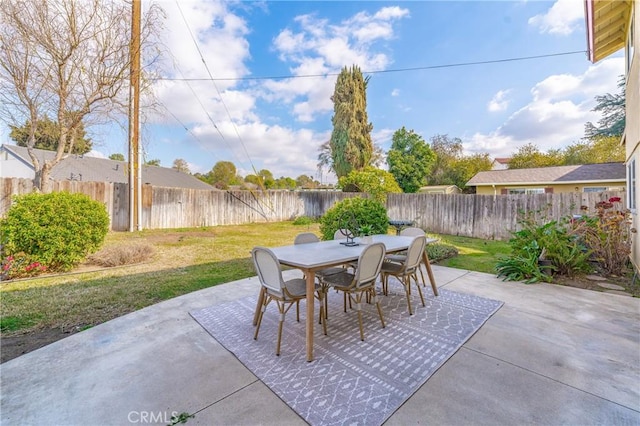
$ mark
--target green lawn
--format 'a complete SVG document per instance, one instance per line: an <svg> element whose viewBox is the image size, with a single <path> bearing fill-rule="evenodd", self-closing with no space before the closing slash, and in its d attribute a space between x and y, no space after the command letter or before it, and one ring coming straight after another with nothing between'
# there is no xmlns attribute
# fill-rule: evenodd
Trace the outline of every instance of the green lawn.
<svg viewBox="0 0 640 426"><path fill-rule="evenodd" d="M257 245L274 246L290 244L297 233L311 231L319 235L319 224L297 226L287 222L189 229L144 231L136 233L109 233L105 246L113 246L140 243L148 244L154 247L155 253L151 261L135 265L105 269L98 271L87 271L87 264L70 274L0 283L0 329L5 336L46 329L58 329L64 331L78 331L167 299L222 283L238 280L255 275L249 255L251 248ZM456 246L461 253L458 257L439 262L440 265L492 273L497 255L509 253L507 243L448 236L438 236L442 242Z"/></svg>
<svg viewBox="0 0 640 426"><path fill-rule="evenodd" d="M495 268L496 262L500 256L506 256L510 254L510 248L507 242L503 241L487 240L466 237L445 235L438 235L442 243L455 246L459 251L459 255L455 257L438 262L439 265L456 268L495 274Z"/></svg>

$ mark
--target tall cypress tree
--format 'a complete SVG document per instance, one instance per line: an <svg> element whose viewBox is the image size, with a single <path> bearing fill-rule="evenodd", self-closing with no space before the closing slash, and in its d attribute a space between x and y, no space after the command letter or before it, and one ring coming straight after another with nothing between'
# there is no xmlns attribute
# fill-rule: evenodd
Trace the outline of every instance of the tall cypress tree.
<svg viewBox="0 0 640 426"><path fill-rule="evenodd" d="M345 66L341 71L337 79L332 100L334 104L334 114L332 118L333 129L330 141L333 169L338 177L346 176L351 170L360 170L371 164L373 155L373 145L370 134L373 126L368 120L366 109L366 89L369 78L364 78L359 67L353 65L350 69Z"/></svg>

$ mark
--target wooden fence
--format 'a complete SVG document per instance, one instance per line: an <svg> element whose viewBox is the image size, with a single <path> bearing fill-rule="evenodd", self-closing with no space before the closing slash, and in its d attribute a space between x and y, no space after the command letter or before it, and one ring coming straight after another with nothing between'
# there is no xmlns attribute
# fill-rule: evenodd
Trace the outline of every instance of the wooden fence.
<svg viewBox="0 0 640 426"><path fill-rule="evenodd" d="M580 213L580 206L587 206L592 210L597 202L619 195L624 201L624 194L615 192L596 193L543 194L525 195L410 194L389 194L387 202L388 215L392 219L403 219L414 220L417 225L431 232L488 239L508 239L517 226L519 212L537 212L550 219L558 219L563 216ZM145 186L142 191L142 225L144 229L155 229L209 226L290 220L303 215L318 218L337 201L360 194L320 191L271 191L261 192L239 191L214 191ZM104 204L111 218L111 229L117 231L127 230L129 225L128 205L129 201L128 185L123 183L62 181L53 183L53 191L81 192ZM28 193L33 190L32 181L27 179L0 178L0 218L10 208L12 195Z"/></svg>

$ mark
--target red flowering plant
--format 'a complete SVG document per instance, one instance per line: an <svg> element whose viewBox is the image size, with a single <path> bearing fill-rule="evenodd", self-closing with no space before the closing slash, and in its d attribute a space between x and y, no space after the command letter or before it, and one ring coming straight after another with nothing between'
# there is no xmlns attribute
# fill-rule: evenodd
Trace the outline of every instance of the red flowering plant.
<svg viewBox="0 0 640 426"><path fill-rule="evenodd" d="M627 267L628 257L631 251L631 235L637 231L632 227L631 212L627 209L622 209L621 197L613 197L608 200L596 203L594 215L583 214L582 220L573 222L576 231L581 237L586 245L592 250L592 259L596 260L601 268L610 275L623 275ZM580 207L586 213L588 209Z"/></svg>
<svg viewBox="0 0 640 426"><path fill-rule="evenodd" d="M37 261L33 261L23 252L16 254L3 257L0 266L0 280L6 280L36 276L46 271L46 266Z"/></svg>

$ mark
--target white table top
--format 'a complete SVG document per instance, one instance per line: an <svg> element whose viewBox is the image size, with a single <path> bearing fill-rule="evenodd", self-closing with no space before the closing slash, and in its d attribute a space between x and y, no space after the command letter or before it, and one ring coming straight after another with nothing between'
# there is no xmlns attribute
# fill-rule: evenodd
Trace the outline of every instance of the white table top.
<svg viewBox="0 0 640 426"><path fill-rule="evenodd" d="M338 265L357 260L360 255L366 246L363 244L349 247L339 243L347 240L331 240L314 243L292 245L277 247L271 249L279 260L281 264L307 270L324 268L325 267ZM414 237L386 235L373 235L373 242L381 242L385 245L387 252L391 253L407 249ZM436 241L435 239L427 239L427 244ZM359 237L354 240L359 243Z"/></svg>

